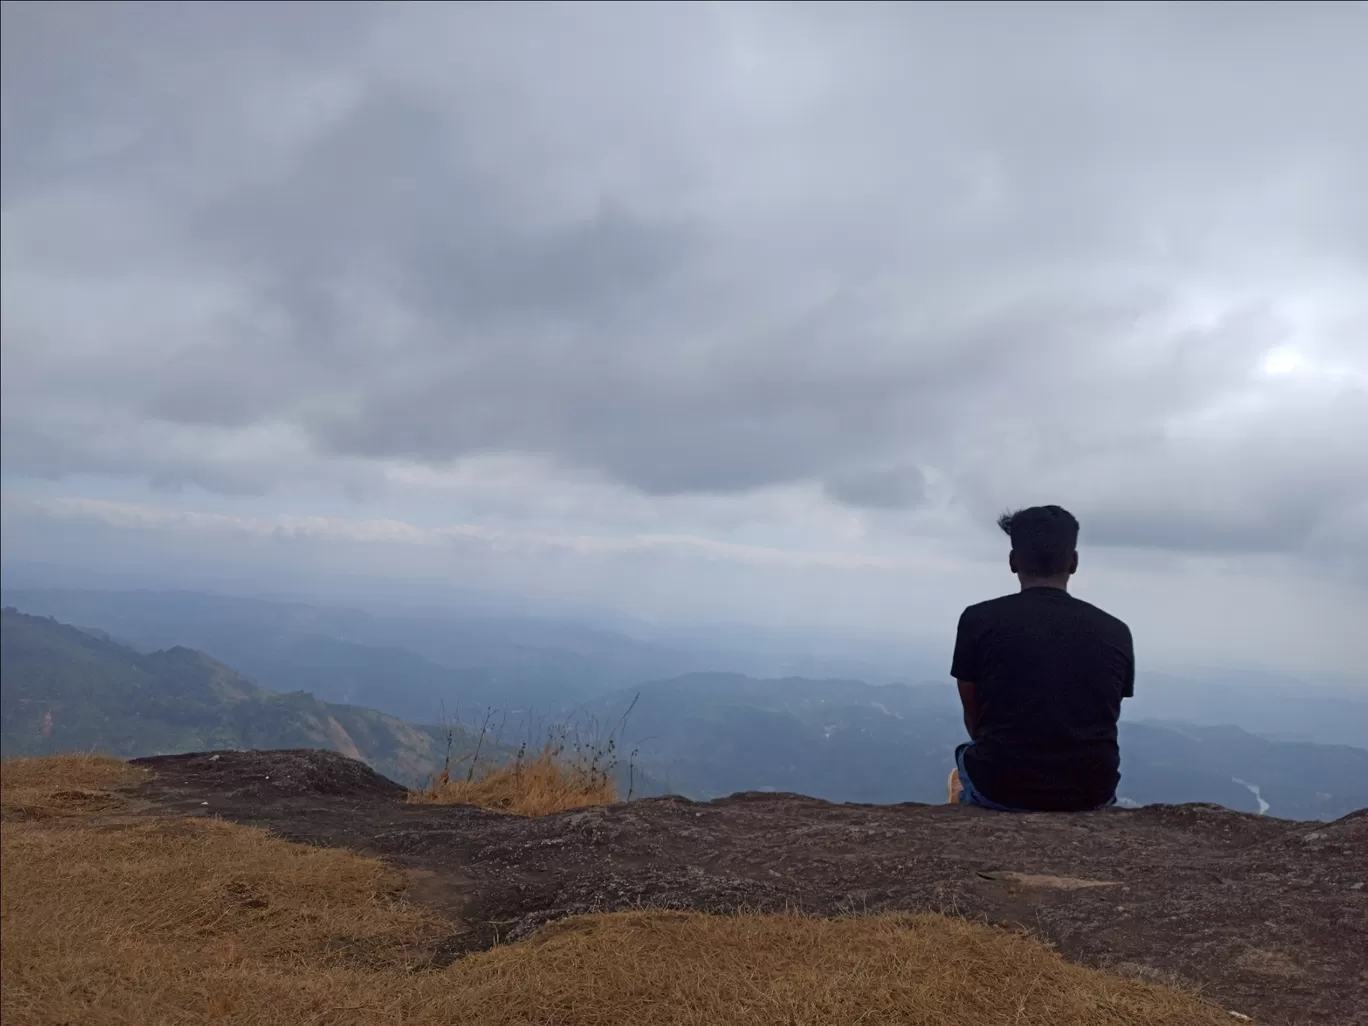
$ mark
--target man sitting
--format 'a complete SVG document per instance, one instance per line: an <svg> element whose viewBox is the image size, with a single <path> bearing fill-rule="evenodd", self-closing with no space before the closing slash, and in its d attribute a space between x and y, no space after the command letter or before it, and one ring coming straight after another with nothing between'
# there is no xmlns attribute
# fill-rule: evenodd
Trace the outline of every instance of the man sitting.
<svg viewBox="0 0 1368 1026"><path fill-rule="evenodd" d="M1131 633L1124 622L1067 593L1068 578L1078 570L1078 521L1064 509L1054 505L1026 509L1001 517L998 525L1011 537L1010 569L1020 579L1020 592L967 607L960 618L951 673L957 680L970 742L957 747L958 802L1004 811L1066 811L1091 809L1114 803L1119 774L1117 726L1122 698L1133 696L1134 660Z"/></svg>

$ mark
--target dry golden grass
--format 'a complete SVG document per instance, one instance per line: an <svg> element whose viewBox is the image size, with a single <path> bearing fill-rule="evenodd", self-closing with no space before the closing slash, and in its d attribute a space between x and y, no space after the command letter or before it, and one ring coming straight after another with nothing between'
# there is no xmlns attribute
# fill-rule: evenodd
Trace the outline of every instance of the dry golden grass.
<svg viewBox="0 0 1368 1026"><path fill-rule="evenodd" d="M912 1024L936 1026L1229 1026L1230 1018L1221 1010L1185 992L1130 981L1070 964L1033 938L934 914L825 919L796 916L725 916L642 911L571 919L545 927L530 940L467 959L454 971L464 986L472 1023L670 1026L726 1024L768 1026L821 1026L825 1024ZM502 1013L475 1018L475 1010L486 1005Z"/></svg>
<svg viewBox="0 0 1368 1026"><path fill-rule="evenodd" d="M562 758L557 749L550 744L530 760L520 756L507 764L468 779L453 779L445 769L428 788L410 793L411 802L443 804L468 804L525 816L540 816L573 809L612 803L618 800L617 789L609 774L595 760Z"/></svg>
<svg viewBox="0 0 1368 1026"><path fill-rule="evenodd" d="M146 777L146 772L123 761L105 756L73 754L32 759L7 759L0 763L0 816L7 820L25 820L84 815L113 809L124 803L116 791L134 786Z"/></svg>
<svg viewBox="0 0 1368 1026"><path fill-rule="evenodd" d="M7 820L3 827L3 939L0 1013L6 1026L172 1026L224 1023L275 1026L781 1026L1217 1026L1233 1022L1224 1012L1186 993L1072 966L1031 938L933 915L822 920L791 916L709 916L651 911L582 917L551 925L524 942L469 957L443 970L428 966L428 952L453 926L403 899L404 877L382 864L353 854L292 844L257 830L210 820L112 818L93 814ZM113 790L127 779L110 767L83 776L83 787ZM35 768L6 766L6 778L37 784ZM73 790L68 779L47 786Z"/></svg>

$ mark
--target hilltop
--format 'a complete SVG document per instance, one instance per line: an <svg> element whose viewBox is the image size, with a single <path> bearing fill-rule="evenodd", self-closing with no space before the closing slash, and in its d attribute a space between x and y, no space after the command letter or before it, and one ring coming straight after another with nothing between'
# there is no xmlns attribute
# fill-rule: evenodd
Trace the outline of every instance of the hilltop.
<svg viewBox="0 0 1368 1026"><path fill-rule="evenodd" d="M359 764L328 752L243 752L159 757L138 762L154 774L139 793L158 810L268 828L283 838L326 847L351 847L409 871L415 897L455 925L434 949L440 962L534 935L540 926L575 915L645 908L721 913L802 911L828 917L933 910L1037 932L1071 960L1134 977L1199 987L1223 1005L1270 1023L1351 1024L1368 1004L1368 875L1361 855L1368 843L1368 811L1327 824L1280 821L1203 805L1163 806L1072 815L1003 815L959 806L839 805L791 794L740 794L702 804L670 796L529 819L468 807L408 805L403 789Z"/></svg>
<svg viewBox="0 0 1368 1026"><path fill-rule="evenodd" d="M3 826L3 956L0 960L0 1015L8 1026L300 1026L909 1026L1228 1026L1230 1012L1188 990L1074 965L1028 933L932 912L823 916L745 911L723 916L651 906L559 918L520 940L455 955L463 924L448 907L467 882L439 870L413 870L353 851L295 842L214 816L187 818L150 802L158 779L142 768L103 757L69 756L4 762L0 809ZM353 804L364 819L367 806L403 793L353 762L301 752L253 764L218 753L200 764L248 774L239 790L267 788L315 803L327 796Z"/></svg>

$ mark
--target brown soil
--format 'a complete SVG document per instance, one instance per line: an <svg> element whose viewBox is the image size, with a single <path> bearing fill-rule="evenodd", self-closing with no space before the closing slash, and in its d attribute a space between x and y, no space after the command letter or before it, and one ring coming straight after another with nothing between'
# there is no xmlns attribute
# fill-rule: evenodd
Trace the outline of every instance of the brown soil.
<svg viewBox="0 0 1368 1026"><path fill-rule="evenodd" d="M457 925L439 948L448 961L500 941L525 937L546 922L581 913L648 907L716 912L797 910L822 915L932 910L1026 928L1053 943L1068 959L1146 979L1195 986L1227 1008L1269 1023L1366 1024L1368 1016L1368 809L1326 825L1262 818L1202 804L1074 814L1009 815L965 807L836 805L793 794L743 794L702 804L678 798L651 799L530 819L468 807L409 804L403 788L332 752L276 751L167 756L137 761L154 772L140 795L166 811L265 826L286 839L377 855L411 872L413 897L437 909Z"/></svg>

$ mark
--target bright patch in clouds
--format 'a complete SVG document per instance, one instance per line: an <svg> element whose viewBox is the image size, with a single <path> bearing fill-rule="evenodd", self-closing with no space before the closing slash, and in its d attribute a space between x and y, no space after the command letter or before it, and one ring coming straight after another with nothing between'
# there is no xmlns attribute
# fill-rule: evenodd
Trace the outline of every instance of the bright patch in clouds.
<svg viewBox="0 0 1368 1026"><path fill-rule="evenodd" d="M1297 350L1289 347L1280 347L1269 352L1266 356L1263 363L1263 369L1266 374L1277 376L1292 374L1302 370L1306 365L1305 357Z"/></svg>

